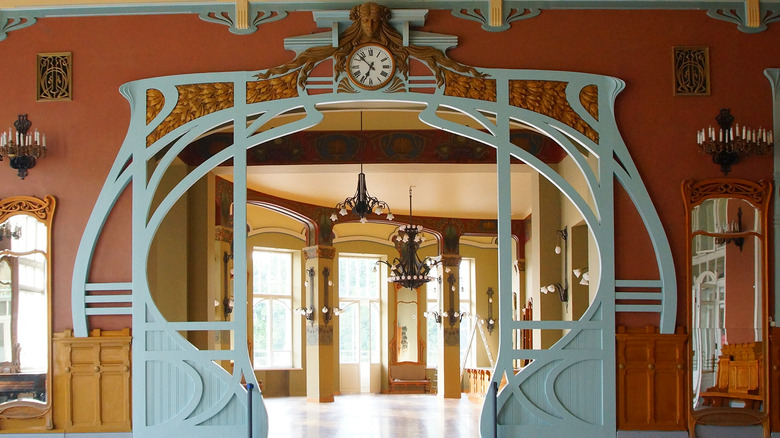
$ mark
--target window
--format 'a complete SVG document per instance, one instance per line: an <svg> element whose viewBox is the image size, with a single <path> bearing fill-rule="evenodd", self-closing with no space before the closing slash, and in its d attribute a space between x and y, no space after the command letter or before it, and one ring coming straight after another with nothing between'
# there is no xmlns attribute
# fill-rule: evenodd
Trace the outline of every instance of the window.
<svg viewBox="0 0 780 438"><path fill-rule="evenodd" d="M459 312L463 315L460 325L460 355L461 365L465 365L465 368L472 368L476 366L476 353L475 349L477 344L472 341L476 341L476 333L473 333L475 327L474 322L472 306L472 300L475 280L474 279L475 259L463 257L459 266Z"/></svg>
<svg viewBox="0 0 780 438"><path fill-rule="evenodd" d="M438 368L439 358L441 354L439 342L439 332L440 326L432 316L426 319L426 331L427 335L426 352L427 368ZM441 307L439 299L441 293L438 280L439 276L438 265L431 267L430 275L435 279L426 284L426 312L433 312L438 311Z"/></svg>
<svg viewBox="0 0 780 438"><path fill-rule="evenodd" d="M293 254L289 251L255 248L252 254L253 264L253 301L254 369L281 368L291 368L293 364L292 337L292 326Z"/></svg>
<svg viewBox="0 0 780 438"><path fill-rule="evenodd" d="M342 310L339 320L340 363L380 363L380 314L379 307L380 285L380 275L377 268L378 256L348 255L341 254L339 258L338 264L339 278L339 306Z"/></svg>

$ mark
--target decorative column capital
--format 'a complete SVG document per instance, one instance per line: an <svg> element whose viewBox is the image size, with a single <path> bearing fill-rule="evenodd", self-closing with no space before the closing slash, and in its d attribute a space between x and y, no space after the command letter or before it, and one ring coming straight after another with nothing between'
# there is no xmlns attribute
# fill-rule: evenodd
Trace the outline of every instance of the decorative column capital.
<svg viewBox="0 0 780 438"><path fill-rule="evenodd" d="M442 254L441 257L442 265L445 267L459 267L462 257L458 254Z"/></svg>
<svg viewBox="0 0 780 438"><path fill-rule="evenodd" d="M336 251L335 247L329 246L316 245L314 246L306 247L302 249L304 257L306 260L322 258L331 260L335 259Z"/></svg>

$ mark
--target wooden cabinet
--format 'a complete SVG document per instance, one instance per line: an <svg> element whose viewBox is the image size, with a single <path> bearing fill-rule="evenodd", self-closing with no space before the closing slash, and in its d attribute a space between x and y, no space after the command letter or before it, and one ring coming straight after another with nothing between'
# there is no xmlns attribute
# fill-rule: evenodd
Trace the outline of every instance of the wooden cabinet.
<svg viewBox="0 0 780 438"><path fill-rule="evenodd" d="M54 410L55 426L67 432L90 432L131 431L131 394L130 351L131 339L129 329L112 332L93 330L87 338L74 338L69 331L54 335Z"/></svg>
<svg viewBox="0 0 780 438"><path fill-rule="evenodd" d="M617 409L618 430L685 430L687 426L687 409L685 396L687 368L687 334L660 335L654 328L628 329L619 326L617 334Z"/></svg>

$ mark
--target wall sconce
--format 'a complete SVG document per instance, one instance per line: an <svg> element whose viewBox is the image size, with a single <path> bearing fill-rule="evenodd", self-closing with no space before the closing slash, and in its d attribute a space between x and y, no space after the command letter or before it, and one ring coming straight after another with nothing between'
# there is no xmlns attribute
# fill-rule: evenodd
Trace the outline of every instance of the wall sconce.
<svg viewBox="0 0 780 438"><path fill-rule="evenodd" d="M722 234L735 233L742 233L742 210L740 206L737 212L737 221L731 223L721 227L717 232ZM745 237L715 237L715 245L725 245L729 243L734 243L742 253Z"/></svg>
<svg viewBox="0 0 780 438"><path fill-rule="evenodd" d="M21 238L22 230L19 224L12 228L10 224L6 222L7 223L0 224L0 242L4 239L17 239Z"/></svg>
<svg viewBox="0 0 780 438"><path fill-rule="evenodd" d="M323 314L323 318L326 325L328 324L332 317L340 315L342 309L338 307L328 307L329 297L329 286L332 286L332 281L329 280L329 275L330 273L329 268L325 267L323 270L322 274L324 278L324 305L321 310Z"/></svg>
<svg viewBox="0 0 780 438"><path fill-rule="evenodd" d="M734 118L730 113L730 109L721 109L719 114L715 119L721 129L716 131L712 126L697 132L697 141L700 151L712 155L712 161L721 166L721 170L726 176L729 172L731 165L736 164L742 156L768 154L773 148L773 132L760 128L756 131L743 126L741 130L738 124L732 129Z"/></svg>
<svg viewBox="0 0 780 438"><path fill-rule="evenodd" d="M422 314L427 318L434 318L436 323L443 323L444 318L447 318L450 326L452 328L456 322L461 322L464 317L468 316L467 312L462 313L454 309L454 295L456 288L454 284L456 280L455 275L450 273L447 279L449 286L449 310L445 311L441 311L437 310L425 312ZM444 271L449 272L449 267Z"/></svg>
<svg viewBox="0 0 780 438"><path fill-rule="evenodd" d="M41 135L37 129L31 134L28 132L32 124L28 119L26 114L21 114L13 125L16 130L15 136L10 128L0 136L0 162L6 156L9 160L10 167L17 170L17 174L22 180L28 175L28 170L34 167L38 158L45 157L47 151L45 134Z"/></svg>
<svg viewBox="0 0 780 438"><path fill-rule="evenodd" d="M567 250L567 244L568 232L567 227L564 227L564 228L560 230L556 230L556 233L560 239L562 239ZM555 253L557 254L561 254L562 250L560 244L557 244L555 248Z"/></svg>
<svg viewBox="0 0 780 438"><path fill-rule="evenodd" d="M227 320L228 316L232 313L234 306L234 298L231 296L227 297L225 297L223 301L223 305L225 318Z"/></svg>
<svg viewBox="0 0 780 438"><path fill-rule="evenodd" d="M555 254L563 254L564 262L564 269L563 267L564 276L563 285L560 283L554 283L541 287L540 292L544 294L556 292L562 302L568 302L568 282L567 278L568 266L568 227L564 227L563 229L555 231L557 235L564 243L563 251L559 243L555 246Z"/></svg>
<svg viewBox="0 0 780 438"><path fill-rule="evenodd" d="M486 294L488 298L488 317L484 321L487 328L490 335L495 327L495 321L493 315L493 298L494 292L491 286L487 288Z"/></svg>
<svg viewBox="0 0 780 438"><path fill-rule="evenodd" d="M305 317L306 320L310 321L313 325L314 321L315 311L314 304L313 281L315 273L314 269L315 268L311 267L307 269L307 273L309 277L309 279L306 283L309 289L309 308L302 307L296 308L294 311Z"/></svg>
<svg viewBox="0 0 780 438"><path fill-rule="evenodd" d="M549 285L548 285L541 288L540 292L544 294L550 293L557 292L561 302L567 302L568 298L568 287L563 286L559 283L554 283Z"/></svg>
<svg viewBox="0 0 780 438"><path fill-rule="evenodd" d="M588 268L586 268L578 269L580 268L572 270L575 277L580 279L579 285L584 285L586 286L589 285L589 273Z"/></svg>

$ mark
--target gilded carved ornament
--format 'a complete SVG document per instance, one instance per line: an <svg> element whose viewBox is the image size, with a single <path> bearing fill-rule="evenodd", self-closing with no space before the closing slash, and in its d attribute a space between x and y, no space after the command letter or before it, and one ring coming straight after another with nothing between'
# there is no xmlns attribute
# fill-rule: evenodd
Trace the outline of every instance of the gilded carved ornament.
<svg viewBox="0 0 780 438"><path fill-rule="evenodd" d="M250 104L287 98L298 97L298 90L296 84L299 72L296 70L286 75L265 80L250 82L247 83L247 103Z"/></svg>
<svg viewBox="0 0 780 438"><path fill-rule="evenodd" d="M695 183L691 180L684 181L683 186L683 192L688 194L687 198L692 205L699 203L702 199L713 196L732 197L736 197L748 200L756 207L761 209L764 203L770 198L766 195L771 188L771 183L766 180L762 180L755 182L744 180L722 179L713 179Z"/></svg>
<svg viewBox="0 0 780 438"><path fill-rule="evenodd" d="M350 14L351 25L341 34L337 47L327 46L313 47L303 52L290 62L257 75L258 79L265 79L295 70L300 71L298 85L304 90L309 73L321 61L333 56L335 78L338 79L341 74L345 73L348 55L359 45L367 43L376 43L387 47L395 59L397 68L407 79L409 72L409 56L414 57L424 62L433 70L439 87L445 82L445 72L449 69L481 78L486 75L473 68L459 63L451 59L438 49L413 45L404 46L402 35L389 24L391 12L388 7L370 2L352 7ZM342 91L348 91L347 86Z"/></svg>
<svg viewBox="0 0 780 438"><path fill-rule="evenodd" d="M318 245L318 246L305 247L303 250L304 259L311 260L320 258L334 260L336 253L335 247Z"/></svg>
<svg viewBox="0 0 780 438"><path fill-rule="evenodd" d="M4 222L7 217L15 214L22 213L33 216L38 219L46 222L50 217L55 207L55 200L53 196L49 195L41 199L32 197L22 196L11 197L0 200L0 223Z"/></svg>
<svg viewBox="0 0 780 438"><path fill-rule="evenodd" d="M459 74L445 70L445 86L444 95L449 96L467 98L496 102L496 81L491 79L487 79L480 77L472 77Z"/></svg>
<svg viewBox="0 0 780 438"><path fill-rule="evenodd" d="M567 82L534 80L514 80L509 82L510 93L509 100L511 105L538 113L555 119L573 128L598 144L599 137L597 132L573 110L568 101L566 95ZM598 114L597 93L590 90L580 94L580 100L585 100L584 107L592 114Z"/></svg>
<svg viewBox="0 0 780 438"><path fill-rule="evenodd" d="M156 128L147 138L147 146L153 143L182 125L203 116L234 106L233 83L222 82L224 83L212 83L180 85L176 87L179 95L178 102L171 112ZM149 119L149 115L159 113L165 100L157 99L152 106L149 92L147 92L147 123Z"/></svg>

